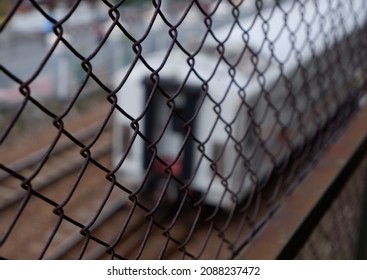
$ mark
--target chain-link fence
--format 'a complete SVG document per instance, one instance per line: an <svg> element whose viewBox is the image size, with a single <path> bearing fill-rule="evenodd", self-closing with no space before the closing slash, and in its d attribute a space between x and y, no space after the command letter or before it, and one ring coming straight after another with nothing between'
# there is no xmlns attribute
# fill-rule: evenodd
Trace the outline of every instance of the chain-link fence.
<svg viewBox="0 0 367 280"><path fill-rule="evenodd" d="M19 0L2 4L0 81L1 119L0 150L0 256L4 258L43 258L188 259L216 259L235 258L267 223L286 198L298 185L363 104L366 89L367 59L366 23L367 4L364 0L226 1L183 0L179 1L51 1ZM349 196L359 196L358 191Z"/></svg>

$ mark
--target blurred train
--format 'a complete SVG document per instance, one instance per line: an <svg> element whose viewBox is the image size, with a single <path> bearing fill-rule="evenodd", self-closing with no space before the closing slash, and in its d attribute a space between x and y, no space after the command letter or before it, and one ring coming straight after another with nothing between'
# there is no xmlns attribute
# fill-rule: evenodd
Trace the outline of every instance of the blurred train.
<svg viewBox="0 0 367 280"><path fill-rule="evenodd" d="M258 186L269 178L274 168L288 160L292 153L313 138L351 97L349 90L356 87L366 78L366 63L353 58L351 54L359 52L358 45L365 31L366 10L363 0L350 2L353 8L345 9L338 7L338 1L326 1L301 3L290 1L280 4L273 9L262 10L260 15L248 15L237 23L230 24L210 33L203 42L199 41L192 48L192 58L178 47L144 56L118 73L115 78L118 91L117 95L119 108L114 120L114 143L113 158L116 173L122 182L136 182L135 194L143 194L153 202L149 207L156 206L164 200L175 202L181 192L187 190L199 194L199 201L228 210L241 201Z"/></svg>

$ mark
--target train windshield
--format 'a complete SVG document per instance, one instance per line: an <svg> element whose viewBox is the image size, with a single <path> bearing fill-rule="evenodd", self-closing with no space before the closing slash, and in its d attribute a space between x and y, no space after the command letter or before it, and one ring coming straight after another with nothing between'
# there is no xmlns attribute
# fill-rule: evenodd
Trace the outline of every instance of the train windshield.
<svg viewBox="0 0 367 280"><path fill-rule="evenodd" d="M179 86L167 81L161 81L159 87L154 87L152 81L145 79L147 107L145 134L151 143L150 147L157 151L155 155L149 152L146 153L145 166L148 167L152 160L155 161L154 166L156 173L162 175L165 173L164 168L171 168L174 175L183 179L190 176L192 162L193 148L193 140L190 136L196 125L188 122L194 114L196 106L197 100L200 94L200 88L185 87L178 92Z"/></svg>

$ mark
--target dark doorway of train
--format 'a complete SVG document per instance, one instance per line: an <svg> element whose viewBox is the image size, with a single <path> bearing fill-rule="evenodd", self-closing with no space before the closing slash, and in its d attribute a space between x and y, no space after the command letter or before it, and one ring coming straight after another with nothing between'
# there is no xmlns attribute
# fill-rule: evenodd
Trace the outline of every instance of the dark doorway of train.
<svg viewBox="0 0 367 280"><path fill-rule="evenodd" d="M144 79L146 97L146 108L144 134L149 140L151 144L147 144L144 157L144 167L146 171L152 165L151 171L149 175L148 186L162 178L167 178L167 167L169 167L174 176L184 182L190 180L193 170L195 140L192 136L195 132L196 126L196 121L192 119L197 109L198 101L202 91L200 87L190 86L186 85L182 86L179 82L169 79L164 79L160 78L158 82L153 81L149 78Z"/></svg>

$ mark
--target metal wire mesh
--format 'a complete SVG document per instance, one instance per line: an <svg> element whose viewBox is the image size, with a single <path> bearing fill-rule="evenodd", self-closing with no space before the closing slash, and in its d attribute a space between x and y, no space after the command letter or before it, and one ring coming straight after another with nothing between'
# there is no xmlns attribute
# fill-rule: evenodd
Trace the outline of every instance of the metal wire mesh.
<svg viewBox="0 0 367 280"><path fill-rule="evenodd" d="M365 1L313 0L283 1L151 1L137 8L128 1L65 1L61 10L52 1L18 0L8 7L1 23L1 97L3 101L0 142L2 156L0 164L2 185L0 255L5 258L22 258L211 259L234 258L251 240L307 172L317 158L359 108L366 86L367 64L366 20L367 8ZM77 132L83 126L81 111L90 118L99 119L98 125L89 131ZM33 25L22 35L27 23L23 10L40 20L39 33ZM22 157L38 143L44 143L42 150L27 160ZM99 144L110 147L111 159L99 158L103 151ZM73 156L56 161L63 146ZM33 162L24 172L19 162ZM90 17L87 11L99 11ZM18 165L13 163L16 154L19 160Z"/></svg>

